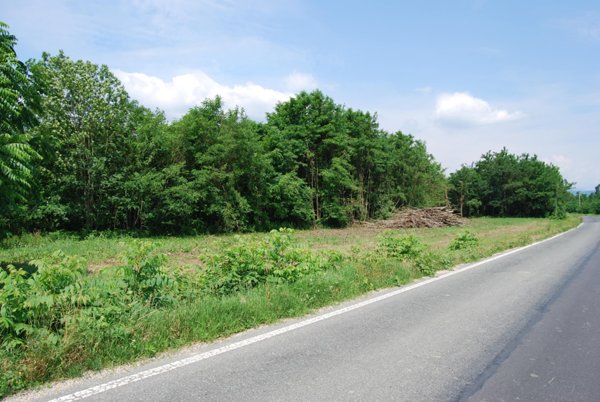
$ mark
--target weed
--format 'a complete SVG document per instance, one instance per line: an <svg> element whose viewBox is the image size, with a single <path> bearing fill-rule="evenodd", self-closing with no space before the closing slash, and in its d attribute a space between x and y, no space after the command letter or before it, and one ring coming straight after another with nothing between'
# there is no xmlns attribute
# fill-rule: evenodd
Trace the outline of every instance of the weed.
<svg viewBox="0 0 600 402"><path fill-rule="evenodd" d="M221 253L211 255L207 257L206 285L209 292L223 295L250 289L267 282L272 283L291 283L306 275L337 266L343 259L340 253L332 252L326 252L319 255L314 255L309 251L298 246L293 237L294 232L290 229L283 228L278 230L273 230L263 239L256 241L236 236L237 243L224 249Z"/></svg>
<svg viewBox="0 0 600 402"><path fill-rule="evenodd" d="M145 300L156 306L170 304L176 300L173 296L176 291L176 281L161 269L165 259L164 255L152 254L156 247L148 242L134 240L129 248L126 259L126 263L122 268L124 280L127 284L130 291L139 294L143 300Z"/></svg>
<svg viewBox="0 0 600 402"><path fill-rule="evenodd" d="M424 276L433 276L436 271L444 269L449 268L451 264L451 260L442 254L435 253L428 251L422 253L414 259L414 266L417 268L418 272Z"/></svg>
<svg viewBox="0 0 600 402"><path fill-rule="evenodd" d="M15 264L1 263L0 276L0 397L45 381L79 374L86 370L127 362L195 341L207 341L285 317L302 315L316 308L357 296L373 289L400 285L456 264L487 256L507 248L544 238L578 224L578 217L568 217L564 220L504 219L473 219L466 233L453 228L377 232L358 229L300 232L300 243L297 233L285 228L266 234L254 234L237 236L168 238L150 241L96 234L83 240L59 233L51 236L31 235L6 240L0 248L0 260L5 261L35 261L29 274ZM202 255L201 265L177 267L181 251ZM84 261L105 262L108 256L111 262L89 273ZM124 263L119 267L116 263L123 255ZM313 240L311 233L319 234Z"/></svg>
<svg viewBox="0 0 600 402"><path fill-rule="evenodd" d="M478 245L479 241L478 237L472 232L467 230L460 234L459 236L452 240L448 247L451 250L460 250L469 249L474 247Z"/></svg>
<svg viewBox="0 0 600 402"><path fill-rule="evenodd" d="M393 231L384 231L378 238L378 249L386 256L390 258L407 259L413 259L420 255L425 250L425 246L416 236L412 235L403 236L397 237Z"/></svg>
<svg viewBox="0 0 600 402"><path fill-rule="evenodd" d="M22 269L16 269L14 266L10 265L7 272L3 270L0 271L0 333L2 340L2 347L8 350L11 350L23 344L24 334L31 329L27 324L29 313L27 308L25 307L28 296L29 284L25 278L26 272Z"/></svg>

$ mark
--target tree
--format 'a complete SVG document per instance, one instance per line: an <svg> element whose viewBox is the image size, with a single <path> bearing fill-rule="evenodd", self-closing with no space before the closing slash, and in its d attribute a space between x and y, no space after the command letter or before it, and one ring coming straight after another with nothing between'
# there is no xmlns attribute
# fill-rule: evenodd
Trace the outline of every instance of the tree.
<svg viewBox="0 0 600 402"><path fill-rule="evenodd" d="M312 196L311 191L304 181L298 177L295 173L292 172L277 176L274 183L270 185L268 192L269 196L269 212L271 224L280 227L288 227L305 228L310 226L313 222Z"/></svg>
<svg viewBox="0 0 600 402"><path fill-rule="evenodd" d="M259 125L249 119L242 109L224 110L221 98L207 99L200 105L193 108L170 128L177 139L178 147L181 151L182 162L185 166L182 174L190 183L192 193L196 196L193 206L192 217L186 220L193 223L195 231L239 231L254 230L269 227L268 189L273 180L274 174L270 160L265 153L259 134Z"/></svg>
<svg viewBox="0 0 600 402"><path fill-rule="evenodd" d="M309 93L303 91L289 101L277 104L274 112L267 115L267 123L269 127L267 145L279 173L284 174L294 172L305 181L311 191L314 222L326 221L331 218L337 221L340 217L338 208L329 207L329 211L335 210L336 217L323 216L323 203L327 204L328 200L327 189L322 189L323 172L330 168L334 157L349 157L347 137L343 119L343 108L335 104L333 100L317 90Z"/></svg>
<svg viewBox="0 0 600 402"><path fill-rule="evenodd" d="M7 228L7 217L15 207L15 202L24 202L31 185L32 171L32 164L39 156L30 144L30 137L26 132L37 123L37 114L39 110L39 98L38 91L41 86L41 77L37 75L24 63L18 60L14 48L17 42L15 37L8 32L8 25L0 21L0 236Z"/></svg>
<svg viewBox="0 0 600 402"><path fill-rule="evenodd" d="M571 194L568 198L567 207L567 212L573 212L585 214L600 214L600 185L596 185L594 192L587 194L583 194L579 192L575 194Z"/></svg>
<svg viewBox="0 0 600 402"><path fill-rule="evenodd" d="M449 198L454 200L456 205L458 205L461 216L478 216L482 203L480 199L483 189L483 183L481 177L473 166L467 166L463 165L460 169L450 175L449 184Z"/></svg>
<svg viewBox="0 0 600 402"><path fill-rule="evenodd" d="M400 132L391 134L379 129L376 116L371 114L342 107L319 91L309 93L303 92L286 102L278 104L274 112L268 115L265 141L275 170L282 175L294 173L305 182L312 195L313 222L333 226L345 226L354 219L362 220L373 217L385 217L398 207L433 205L442 203L446 181L441 167L427 151L424 143Z"/></svg>
<svg viewBox="0 0 600 402"><path fill-rule="evenodd" d="M400 132L391 134L379 129L376 115L344 108L319 91L301 93L288 101L277 105L265 124L251 121L240 108L225 110L220 98L209 99L190 109L180 120L169 123L161 111L151 111L130 100L119 80L104 66L81 60L74 61L61 52L56 56L45 55L30 67L44 74L47 84L41 100L40 124L27 126L30 142L44 159L28 172L37 191L28 197L27 210L20 210L20 228L48 230L64 229L77 230L130 229L169 234L263 230L281 226L307 227L311 225L344 226L355 220L386 216L397 207L431 205L441 202L445 183L442 169L428 153L424 143Z"/></svg>
<svg viewBox="0 0 600 402"><path fill-rule="evenodd" d="M131 162L132 139L135 133L132 117L135 106L119 81L106 66L101 66L85 61L73 61L62 52L55 56L44 55L37 65L46 74L48 81L47 94L42 98L44 112L39 125L32 133L45 160L36 173L36 181L42 187L32 213L36 214L42 208L52 211L62 209L67 228L78 229L83 228L90 229L107 228L111 226L113 212L108 201L114 196L111 179L122 173L124 168ZM53 200L57 203L48 209L47 200Z"/></svg>
<svg viewBox="0 0 600 402"><path fill-rule="evenodd" d="M352 207L353 217L363 221L375 215L380 209L380 204L378 198L378 185L384 169L383 161L387 158L384 152L384 135L378 125L377 116L357 110L347 109L344 114L350 145L350 162L355 184L355 197L352 201Z"/></svg>
<svg viewBox="0 0 600 402"><path fill-rule="evenodd" d="M529 216L536 217L551 216L563 216L571 184L564 180L557 167L539 160L536 156L510 154L505 147L499 152L489 152L483 155L480 160L470 166L464 166L449 176L450 188L449 196L453 203L468 215L511 216Z"/></svg>
<svg viewBox="0 0 600 402"><path fill-rule="evenodd" d="M427 151L425 143L399 131L391 135L386 135L388 161L389 165L386 172L386 180L392 191L395 208L406 206L414 207L438 205L443 202L446 183L442 167Z"/></svg>

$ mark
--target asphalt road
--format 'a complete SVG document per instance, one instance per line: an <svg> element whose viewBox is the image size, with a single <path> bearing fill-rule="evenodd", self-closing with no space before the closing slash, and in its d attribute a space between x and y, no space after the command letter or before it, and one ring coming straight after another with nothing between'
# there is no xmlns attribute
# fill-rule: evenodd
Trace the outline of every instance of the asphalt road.
<svg viewBox="0 0 600 402"><path fill-rule="evenodd" d="M138 367L131 367L64 384L21 397L30 400L48 400L65 396L67 400L91 394L86 400L101 401L445 401L577 401L600 401L600 218L586 218L583 226L557 238L406 291L388 291L359 301L366 301L359 308L351 307L356 301L329 311L327 316L317 315L251 331L214 344L199 346Z"/></svg>
<svg viewBox="0 0 600 402"><path fill-rule="evenodd" d="M600 241L587 256L577 262L576 269L534 319L532 319L519 336L514 339L473 385L464 392L465 399L472 401L537 401L600 401Z"/></svg>

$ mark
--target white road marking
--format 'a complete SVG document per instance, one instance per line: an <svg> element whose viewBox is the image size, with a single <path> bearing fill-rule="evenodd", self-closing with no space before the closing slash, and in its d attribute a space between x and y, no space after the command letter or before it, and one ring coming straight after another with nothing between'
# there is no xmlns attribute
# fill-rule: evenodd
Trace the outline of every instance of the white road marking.
<svg viewBox="0 0 600 402"><path fill-rule="evenodd" d="M446 278L472 269L482 265L516 253L563 235L582 226L582 223L575 228L546 239L518 248L509 251L438 276L418 282L418 283L400 288L364 301L320 315L259 335L206 352L197 354L190 357L124 377L54 399L48 402L59 402L74 401L82 399L116 388L167 372L231 351L263 341L333 317L341 315L381 301Z"/></svg>

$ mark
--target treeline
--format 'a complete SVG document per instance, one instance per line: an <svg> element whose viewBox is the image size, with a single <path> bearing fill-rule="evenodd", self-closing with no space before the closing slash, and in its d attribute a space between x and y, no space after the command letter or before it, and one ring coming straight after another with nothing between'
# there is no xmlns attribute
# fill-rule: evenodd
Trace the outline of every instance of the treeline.
<svg viewBox="0 0 600 402"><path fill-rule="evenodd" d="M451 203L465 215L518 216L560 216L564 210L565 194L569 186L557 168L527 155L515 156L505 151L485 154L479 162L462 168L448 178L422 142L401 132L389 133L379 128L376 115L344 107L319 91L299 93L267 114L265 123L253 121L239 108L225 110L220 98L208 99L176 121L168 122L163 112L150 110L131 100L121 83L107 68L87 61L74 61L61 52L55 56L44 54L40 60L19 61L14 50L16 39L0 21L0 236L28 231L53 231L134 230L155 234L170 234L264 230L283 226L300 228L317 225L343 227L355 220L385 217L401 206L421 207Z"/></svg>
<svg viewBox="0 0 600 402"><path fill-rule="evenodd" d="M564 217L566 211L565 207L570 195L568 191L572 184L565 180L557 167L539 160L536 156L510 154L505 147L499 152L489 152L482 156L480 160L468 166L464 165L449 176L449 196L453 204L457 206L462 214L466 216L507 216L540 217L552 216L558 218Z"/></svg>
<svg viewBox="0 0 600 402"><path fill-rule="evenodd" d="M567 211L585 214L600 214L600 185L597 185L594 192L587 194L575 193L577 194L571 194L567 203Z"/></svg>
<svg viewBox="0 0 600 402"><path fill-rule="evenodd" d="M17 180L3 180L0 218L4 232L68 230L139 230L159 234L264 230L281 226L306 227L318 224L336 227L345 226L354 220L385 216L400 206L421 206L443 203L445 180L442 168L427 151L424 143L400 132L390 133L380 130L375 115L339 105L319 91L300 93L288 101L278 104L263 124L249 119L242 109L225 110L220 98L208 99L174 122L169 122L161 111L152 111L131 100L120 82L107 68L85 61L74 61L61 52L58 56L43 55L42 59L18 65L23 85L30 92L15 88L21 99L15 99L14 105L32 112L36 118L13 125L12 138L20 144L7 163L24 167L15 170ZM5 29L3 39L10 46L3 46L13 57L15 40Z"/></svg>

